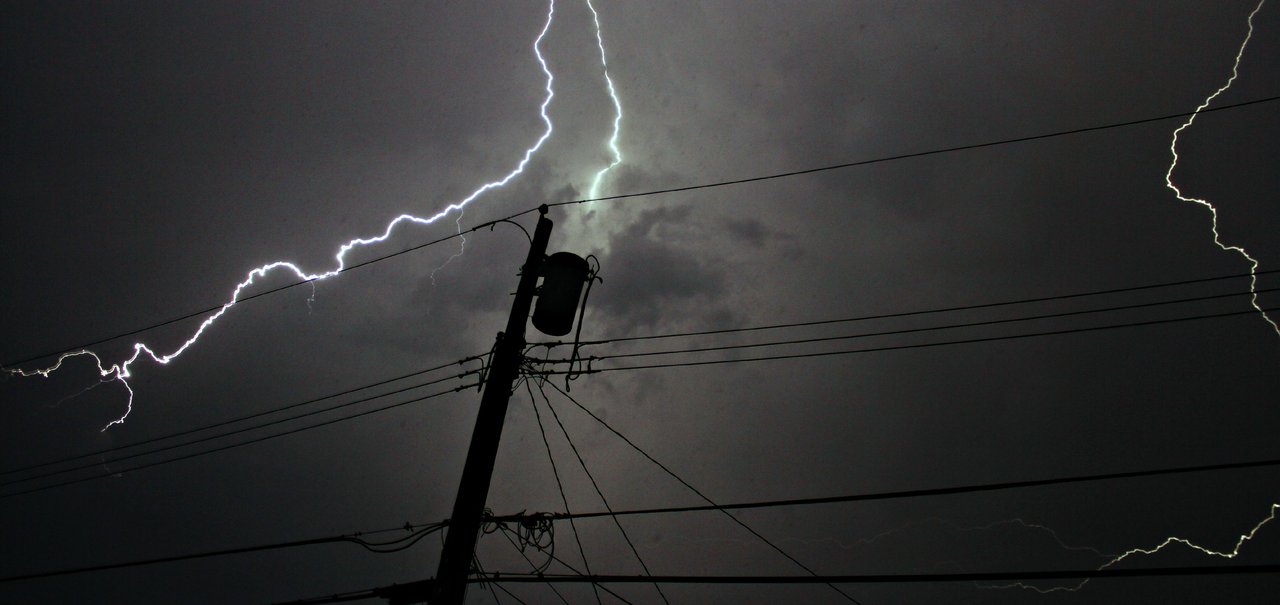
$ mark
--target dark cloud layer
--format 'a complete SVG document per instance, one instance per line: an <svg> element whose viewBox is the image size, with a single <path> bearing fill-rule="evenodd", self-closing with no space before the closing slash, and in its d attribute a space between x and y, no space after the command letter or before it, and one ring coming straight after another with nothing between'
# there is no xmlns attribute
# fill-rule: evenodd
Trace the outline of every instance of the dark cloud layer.
<svg viewBox="0 0 1280 605"><path fill-rule="evenodd" d="M343 241L376 234L398 213L430 214L508 173L542 133L543 76L530 48L547 15L540 3L7 3L0 10L3 216L3 361L88 341L219 304L250 267L283 258L320 271ZM735 501L875 492L1275 457L1280 339L1259 315L953 346L902 347L1251 309L1245 297L935 331L911 330L1244 291L1246 278L1110 296L742 334L588 346L583 354L600 355L908 331L846 340L596 362L596 367L890 348L812 358L594 374L555 383L713 499ZM583 338L597 339L897 313L1243 273L1249 263L1213 245L1209 211L1175 199L1165 183L1175 120L741 185L558 207L550 249L597 255L603 280L592 288ZM612 77L622 102L621 163L602 183L605 196L763 175L1188 111L1226 81L1252 2L882 3L597 3ZM236 306L175 364L135 366L130 421L101 433L123 410L125 391L79 359L53 378L0 380L0 471L100 450L261 412L486 352L503 326L527 239L502 222L457 239ZM448 517L480 395L471 389L274 440L129 473L131 461L88 460L109 478L0 500L0 576L398 526ZM744 511L737 516L822 573L891 573L1087 567L1174 534L1226 551L1279 501L1276 471L1265 469L889 502ZM0 602L272 602L416 580L434 573L439 543L431 538L398 555L371 555L347 544L0 584ZM408 226L347 260L358 263L545 203L581 200L609 159L612 113L587 6L562 0L542 48L555 77L554 133L515 180L432 226ZM1280 266L1274 103L1202 115L1181 134L1175 180L1187 195L1214 200L1222 241L1246 246L1266 271ZM850 586L860 602L1026 603L1261 602L1280 588L1273 577L1092 581L1078 593L963 584ZM514 394L488 504L498 512L563 510L546 449L551 448L571 510L603 507L533 385ZM704 514L631 517L623 524L654 573L789 574L800 570L726 519ZM615 509L701 503L687 490L547 387L561 421ZM1280 54L1280 7L1265 5L1225 105L1274 95ZM670 602L842 602L828 587L670 586ZM577 524L594 572L634 574L640 569L611 522ZM1232 563L1274 563L1280 527L1265 526ZM528 565L493 535L478 551L486 569L520 572ZM186 320L134 337L169 351L189 337L198 320ZM1225 562L1176 546L1140 564L1193 565ZM557 556L580 563L569 527L557 526ZM651 586L618 589L632 603L660 602ZM560 602L545 589L512 587L526 603ZM129 354L133 338L94 347L112 361ZM588 587L566 588L570 602L594 601ZM410 391L398 401L463 384L451 382ZM284 274L268 277L254 291L289 283Z"/></svg>
<svg viewBox="0 0 1280 605"><path fill-rule="evenodd" d="M726 279L722 260L679 245L664 236L664 226L687 220L692 211L687 207L674 209L664 208L642 212L636 221L611 239L611 252L601 260L610 267L608 287L601 285L599 297L601 309L618 319L611 327L621 333L652 331L660 320L664 328L680 324L679 316L702 316L715 300L723 296Z"/></svg>

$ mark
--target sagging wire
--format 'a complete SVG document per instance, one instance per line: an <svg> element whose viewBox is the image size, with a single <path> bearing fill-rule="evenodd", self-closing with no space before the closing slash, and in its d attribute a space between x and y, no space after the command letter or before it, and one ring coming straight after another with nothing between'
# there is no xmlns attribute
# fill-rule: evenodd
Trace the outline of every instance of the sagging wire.
<svg viewBox="0 0 1280 605"><path fill-rule="evenodd" d="M524 551L523 547L517 545L517 542L510 537L511 532L505 525L499 524L503 536L530 566L532 573L542 576L551 561L559 562L567 568L581 576L581 574L571 566L549 553L548 563L542 566L535 565ZM548 584L552 591L565 605L569 605L568 601L553 584Z"/></svg>
<svg viewBox="0 0 1280 605"><path fill-rule="evenodd" d="M438 522L420 526L415 526L407 522L404 528L410 534L396 539L382 542L375 542L363 539L359 533L343 537L342 541L356 544L373 553L384 554L399 552L410 548L427 536L444 528L447 524L442 522Z"/></svg>
<svg viewBox="0 0 1280 605"><path fill-rule="evenodd" d="M537 513L521 520L517 527L517 535L521 549L529 547L539 551L549 551L548 555L554 552L554 526L548 513Z"/></svg>
<svg viewBox="0 0 1280 605"><path fill-rule="evenodd" d="M518 527L527 528L527 531L516 531L520 544L518 548L522 557L532 566L535 573L541 575L555 557L548 551L548 559L541 567L535 566L525 553L526 545L540 551L554 550L553 526L550 520L540 518L547 513L534 514L531 519L519 521ZM486 507L483 511L483 520L480 527L482 535L488 535L501 531L504 538L511 542L509 535L511 531L504 522L493 521L493 511ZM479 581L481 589L488 589L496 602L500 602L497 593L493 588L498 588L521 604L525 603L522 599L498 583ZM473 554L473 564L478 576L484 578L489 576L483 568L477 555ZM552 587L559 597L560 593ZM494 578L500 575L495 573Z"/></svg>
<svg viewBox="0 0 1280 605"><path fill-rule="evenodd" d="M525 516L521 510L522 517L513 531L505 522L487 521L482 524L482 533L489 534L501 531L506 535L513 534L517 537L514 545L531 565L533 573L543 574L555 559L554 553L555 549L554 526L550 513L535 513ZM531 550L547 555L546 560L540 564L534 564L525 553ZM486 509L486 518L492 518L492 512Z"/></svg>
<svg viewBox="0 0 1280 605"><path fill-rule="evenodd" d="M627 605L634 605L633 603L615 591L610 589L605 584L596 584L599 589L614 597L619 601ZM564 560L552 554L550 557L554 562L558 563L575 575L582 576L583 572ZM517 544L510 537L511 530L504 526L499 526L503 533L504 538L514 547ZM554 584L548 583L547 586L551 587L554 593L560 597L561 601L568 605L568 601L563 596L555 587ZM530 559L522 553L520 553L532 567L534 565Z"/></svg>

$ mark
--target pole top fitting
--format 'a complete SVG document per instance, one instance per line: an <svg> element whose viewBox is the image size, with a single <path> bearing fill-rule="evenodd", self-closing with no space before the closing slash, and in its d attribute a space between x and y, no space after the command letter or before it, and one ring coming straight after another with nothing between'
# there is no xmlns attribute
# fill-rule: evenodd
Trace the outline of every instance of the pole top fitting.
<svg viewBox="0 0 1280 605"><path fill-rule="evenodd" d="M549 208L547 204L543 204L539 206L538 210L541 215L546 215L548 212Z"/></svg>

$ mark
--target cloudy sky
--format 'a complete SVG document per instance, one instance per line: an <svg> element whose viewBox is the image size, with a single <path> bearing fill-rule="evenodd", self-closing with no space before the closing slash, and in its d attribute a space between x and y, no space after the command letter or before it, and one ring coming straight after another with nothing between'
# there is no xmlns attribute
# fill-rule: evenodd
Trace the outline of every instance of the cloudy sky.
<svg viewBox="0 0 1280 605"><path fill-rule="evenodd" d="M1233 276L1180 286L910 317L587 347L596 356L886 332L1237 294L1204 300L1010 323L827 342L597 361L596 369L727 359L731 364L602 372L572 382L573 397L714 501L737 502L867 493L1280 458L1280 334L1249 306L1249 261L1214 244L1211 213L1165 187L1177 119L745 184L556 207L550 250L597 256L602 280L591 292L582 338L592 340L863 317ZM545 2L4 3L2 25L3 303L0 360L9 370L49 367L57 353L223 304L250 270L279 259L327 272L341 243L380 234L399 213L429 216L511 172L547 129L538 112L548 92L533 42L549 21ZM288 406L486 352L503 326L527 243L516 227L500 224L327 279L236 304L169 366L140 361L131 366L132 411L121 425L130 393L120 381L101 382L88 356L73 357L47 379L8 375L0 384L0 471L90 454L65 464L0 475L0 577L437 522L449 516L480 395L471 389L212 454L126 471L470 384L472 376L150 455L121 458L476 369L478 362L144 447L117 448ZM1228 80L1254 2L597 2L611 80L623 109L617 141L623 161L603 178L599 195L643 193L1190 112ZM746 511L735 515L819 574L1089 569L1174 535L1224 553L1280 504L1280 473L1274 467L951 496ZM0 584L3 602L274 602L402 583L434 575L441 542L434 535L398 554L372 554L352 544L325 545ZM350 252L347 264L369 261L543 204L587 199L595 173L608 166L614 113L587 4L560 0L540 47L553 77L552 134L513 180L431 225L402 225L383 243ZM564 511L539 418L571 511L604 509L565 438L566 431L615 510L699 504L703 501L547 385L563 433L536 388L513 396L488 502L496 513ZM1181 134L1174 180L1186 196L1213 202L1223 243L1245 247L1264 271L1280 268L1276 103L1203 114ZM1072 593L966 583L842 586L860 602L987 603L1257 602L1280 589L1274 575L1097 580ZM622 525L655 574L797 575L805 572L718 512L625 517ZM1280 5L1260 9L1236 79L1215 106L1280 95ZM827 586L665 586L669 602L845 602ZM638 574L641 568L610 520L576 523L592 572ZM135 342L170 353L198 329L199 316L91 346L108 365L129 358ZM526 572L531 568L498 532L482 537L477 555L487 571ZM1216 564L1224 560L1177 544L1116 567ZM1280 526L1270 524L1240 548L1236 564L1275 563L1280 553ZM556 524L556 556L581 569L582 557L568 523ZM1228 317L1035 337L1042 332L1220 314ZM506 587L528 603L562 602L544 585ZM662 602L651 585L613 587L633 603ZM754 362L748 358L872 348L897 350ZM250 295L297 280L278 270L244 290ZM469 602L517 602L507 593L472 588ZM565 586L568 602L595 602L588 586ZM1262 274L1257 288L1280 288L1280 278ZM1003 336L1017 339L901 349Z"/></svg>

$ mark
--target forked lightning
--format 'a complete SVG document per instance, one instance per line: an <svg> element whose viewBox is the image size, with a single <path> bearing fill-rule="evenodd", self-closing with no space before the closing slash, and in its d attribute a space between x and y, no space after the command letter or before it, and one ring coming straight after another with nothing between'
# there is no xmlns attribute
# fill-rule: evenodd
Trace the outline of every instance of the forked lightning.
<svg viewBox="0 0 1280 605"><path fill-rule="evenodd" d="M555 14L555 0L549 0L546 22L533 43L533 52L546 80L546 95L538 110L545 128L532 146L527 149L514 169L498 180L486 183L461 200L450 204L436 213L425 217L404 213L389 222L381 235L353 239L340 246L335 256L337 266L327 271L312 274L289 261L278 261L252 269L233 290L229 299L211 315L202 321L193 333L178 347L167 353L160 353L145 343L134 343L132 355L122 361L109 364L98 354L87 349L62 353L51 366L37 369L7 369L12 375L49 377L72 358L87 357L93 359L103 381L119 381L128 393L125 413L104 426L103 430L123 422L132 410L134 393L128 381L131 376L131 366L144 356L161 365L167 365L196 343L205 332L239 302L242 293L259 279L279 270L289 272L299 280L313 283L339 275L344 270L347 253L354 249L384 242L402 224L430 225L453 212L461 213L465 207L490 190L502 187L520 175L531 160L553 133L553 124L548 114L548 108L554 97L554 77L542 53L542 43L553 23ZM621 112L606 66L605 79L616 110L612 136L607 143L613 152L613 162L596 175L593 192L606 171L621 162L621 155L616 146ZM588 0L593 17L603 65L605 56L598 15Z"/></svg>
<svg viewBox="0 0 1280 605"><path fill-rule="evenodd" d="M1165 176L1165 185L1175 193L1177 200L1198 204L1208 209L1211 215L1213 239L1214 243L1224 251L1235 252L1247 261L1250 265L1251 282L1250 287L1252 306L1280 337L1280 326L1259 306L1257 290L1257 271L1260 263L1241 246L1223 244L1218 228L1218 209L1206 199L1185 196L1172 178L1179 159L1177 148L1179 136L1182 132L1193 124L1197 116L1213 102L1213 100L1229 89L1237 78L1239 67L1247 46L1254 32L1253 19L1262 7L1266 0L1261 0L1249 15L1247 21L1248 27L1246 35L1236 54L1230 76L1224 84L1204 100L1187 120L1173 132L1170 148L1172 159Z"/></svg>

